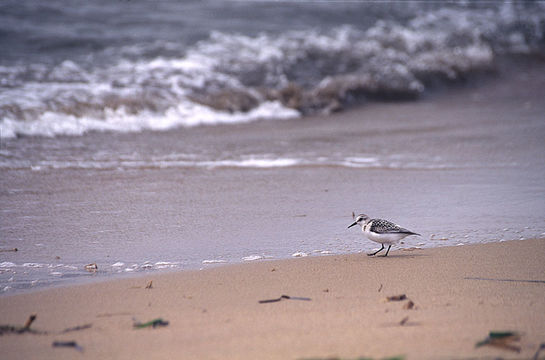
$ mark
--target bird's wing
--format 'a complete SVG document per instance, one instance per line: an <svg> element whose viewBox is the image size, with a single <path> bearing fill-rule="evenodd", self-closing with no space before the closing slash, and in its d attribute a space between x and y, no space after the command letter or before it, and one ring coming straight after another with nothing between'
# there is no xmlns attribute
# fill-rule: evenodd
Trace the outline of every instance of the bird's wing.
<svg viewBox="0 0 545 360"><path fill-rule="evenodd" d="M421 236L421 234L417 233L414 232L404 228L400 228L400 233L404 233L410 235L416 235Z"/></svg>
<svg viewBox="0 0 545 360"><path fill-rule="evenodd" d="M371 224L370 231L381 234L392 233L401 233L419 235L407 229L401 227L396 224L386 220L380 219L373 219Z"/></svg>

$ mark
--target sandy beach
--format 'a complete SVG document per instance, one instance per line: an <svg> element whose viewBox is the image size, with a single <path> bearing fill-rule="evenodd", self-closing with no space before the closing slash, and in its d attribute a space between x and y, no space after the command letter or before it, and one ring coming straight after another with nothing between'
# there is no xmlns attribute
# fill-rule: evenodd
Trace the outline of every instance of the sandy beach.
<svg viewBox="0 0 545 360"><path fill-rule="evenodd" d="M545 341L545 240L538 239L427 249L409 249L392 251L388 257L368 257L363 253L346 255L312 257L224 266L198 271L185 271L55 288L0 298L1 323L22 326L31 313L38 316L30 328L43 334L4 334L0 339L3 359L243 359L277 359L385 357L402 356L407 359L532 358L540 344ZM520 353L490 346L475 348L475 344L487 336L490 331L517 331L522 337L514 345L520 347ZM158 318L168 322L168 326L138 329L133 327L135 321L146 322ZM52 347L53 341L75 341L82 349ZM266 303L258 301L279 298L282 294L295 298ZM405 295L407 299L399 301L386 301L387 296ZM78 326L85 329L62 332Z"/></svg>
<svg viewBox="0 0 545 360"><path fill-rule="evenodd" d="M118 2L90 1L75 6L66 0L1 2L0 8L0 69L0 360L14 359L532 359L542 344L545 359L545 106L545 1L382 2L378 1L144 1ZM421 235L406 237L385 257L365 256L378 247L355 228L347 228L356 213L389 220ZM475 345L487 338L504 348Z"/></svg>

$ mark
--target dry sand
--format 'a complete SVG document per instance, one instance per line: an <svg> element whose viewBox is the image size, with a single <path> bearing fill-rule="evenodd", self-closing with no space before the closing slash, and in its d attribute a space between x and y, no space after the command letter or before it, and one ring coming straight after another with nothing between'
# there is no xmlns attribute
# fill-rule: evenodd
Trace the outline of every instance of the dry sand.
<svg viewBox="0 0 545 360"><path fill-rule="evenodd" d="M45 335L24 334L0 336L1 359L286 359L338 357L353 358L364 356L376 358L404 355L406 359L531 358L545 338L545 240L525 240L409 251L392 251L388 257L368 257L364 254L313 257L241 264L204 270L150 275L134 278L58 288L0 298L0 324L23 324L31 312L38 315L31 327L35 330L48 331ZM485 337L490 330L514 330L522 333L519 353L487 346L475 348L475 343ZM145 321L160 317L169 322L167 327L133 329L133 318ZM52 342L73 340L83 347L83 353L71 348L52 348ZM310 301L285 299L279 302L260 304L259 300L276 298L283 294L311 298ZM409 300L385 302L386 296L404 294L414 302L416 308L404 309ZM61 334L63 329L91 323L92 328ZM153 279L153 289L144 288Z"/></svg>

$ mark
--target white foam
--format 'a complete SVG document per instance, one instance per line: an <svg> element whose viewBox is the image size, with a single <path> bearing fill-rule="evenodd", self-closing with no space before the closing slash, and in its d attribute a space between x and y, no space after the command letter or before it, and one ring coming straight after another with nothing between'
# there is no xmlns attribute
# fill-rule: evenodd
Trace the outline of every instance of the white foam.
<svg viewBox="0 0 545 360"><path fill-rule="evenodd" d="M21 266L25 267L36 268L41 268L45 266L44 264L34 263L25 263Z"/></svg>
<svg viewBox="0 0 545 360"><path fill-rule="evenodd" d="M309 256L309 254L304 252L296 252L291 255L293 257L305 257Z"/></svg>
<svg viewBox="0 0 545 360"><path fill-rule="evenodd" d="M300 113L295 110L287 108L276 101L269 101L261 103L258 107L246 112L238 112L230 113L218 111L205 106L193 103L188 101L166 111L164 118L160 119L154 119L159 122L154 122L152 130L162 130L178 126L192 127L202 125L232 124L237 123L245 123L257 120L266 119L290 119L299 117Z"/></svg>
<svg viewBox="0 0 545 360"><path fill-rule="evenodd" d="M16 264L12 262L6 262L8 261L0 263L0 268L7 268L16 267Z"/></svg>
<svg viewBox="0 0 545 360"><path fill-rule="evenodd" d="M123 169L146 168L191 168L198 167L210 169L223 168L257 168L261 169L303 166L309 167L324 166L336 166L352 168L380 168L403 169L451 169L466 166L450 164L437 157L427 158L420 156L398 154L385 157L372 155L353 156L339 159L326 157L315 154L310 154L305 157L288 157L269 153L257 154L239 155L222 159L216 159L211 155L199 155L183 154L170 154L163 156L149 157L145 155L134 155L129 156L121 155L117 158L113 154L110 159L99 156L64 159L47 159L39 160L34 165L31 161L18 160L11 162L0 162L0 168L15 169L27 169L32 168L38 171L53 169Z"/></svg>
<svg viewBox="0 0 545 360"><path fill-rule="evenodd" d="M156 262L154 266L156 269L175 268L179 266L179 263L175 262L159 261L160 262Z"/></svg>
<svg viewBox="0 0 545 360"><path fill-rule="evenodd" d="M138 264L133 264L123 270L126 272L133 272L137 270L138 270L139 266Z"/></svg>
<svg viewBox="0 0 545 360"><path fill-rule="evenodd" d="M233 124L268 119L278 119L282 120L296 118L301 115L298 111L284 107L278 101L270 101L262 103L256 108L244 113L240 112L230 113L214 110L205 106L187 101L182 101L175 107L168 108L163 114L144 111L134 114L122 106L115 110L104 108L104 118L88 116L79 117L74 115L48 111L37 116L35 120L22 121L9 118L5 118L0 121L0 137L5 138L14 138L17 134L52 137L58 135L82 135L87 132L96 131L138 132L144 130L166 130L178 127L193 127L203 125Z"/></svg>
<svg viewBox="0 0 545 360"><path fill-rule="evenodd" d="M333 254L333 252L329 250L315 250L312 252L314 252L326 255L329 254Z"/></svg>
<svg viewBox="0 0 545 360"><path fill-rule="evenodd" d="M249 158L240 160L228 160L208 161L198 162L194 164L197 166L201 166L210 168L225 167L259 168L264 168L285 167L294 166L300 163L301 161L297 159L289 158L272 158L274 159L266 158L253 157Z"/></svg>
<svg viewBox="0 0 545 360"><path fill-rule="evenodd" d="M348 167L361 168L375 167L380 166L380 164L379 160L375 157L347 157L342 162L341 160L340 165Z"/></svg>
<svg viewBox="0 0 545 360"><path fill-rule="evenodd" d="M349 26L339 26L326 31L307 30L249 36L240 34L212 32L210 37L184 49L183 56L169 58L161 55L150 59L143 56L137 44L124 50L133 58L114 58L108 66L93 67L67 60L54 65L36 64L0 66L0 107L5 115L0 120L0 138L14 138L17 134L46 136L67 135L80 135L90 131L108 131L131 132L146 130L167 130L176 127L241 123L263 119L288 119L300 116L299 112L282 105L277 92L293 82L305 89L302 97L316 97L326 86L342 102L350 91L390 94L418 94L424 91L426 80L432 77L456 79L474 70L491 70L497 53L527 53L543 42L544 11L532 11L507 3L490 9L470 9L462 6L421 12L407 23L379 20L365 31ZM207 96L224 92L228 94L244 94L259 104L246 112L220 111L206 105ZM293 78L293 73L302 73L299 68L307 66L309 70ZM356 160L346 166L360 166ZM165 42L160 49L169 48ZM233 106L236 110L247 106Z"/></svg>
<svg viewBox="0 0 545 360"><path fill-rule="evenodd" d="M202 264L213 264L224 263L228 262L226 260L216 259L211 259L209 260L204 260L203 259Z"/></svg>
<svg viewBox="0 0 545 360"><path fill-rule="evenodd" d="M253 261L260 260L266 258L262 255L252 255L241 258L244 261Z"/></svg>

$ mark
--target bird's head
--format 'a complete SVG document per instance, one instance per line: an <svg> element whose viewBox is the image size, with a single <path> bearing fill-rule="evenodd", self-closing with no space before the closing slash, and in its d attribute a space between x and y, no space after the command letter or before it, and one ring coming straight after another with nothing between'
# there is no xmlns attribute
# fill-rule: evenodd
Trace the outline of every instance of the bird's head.
<svg viewBox="0 0 545 360"><path fill-rule="evenodd" d="M353 223L349 226L347 227L349 228L353 226L358 225L363 226L369 222L370 218L365 214L360 214L356 217L355 218L355 222Z"/></svg>

